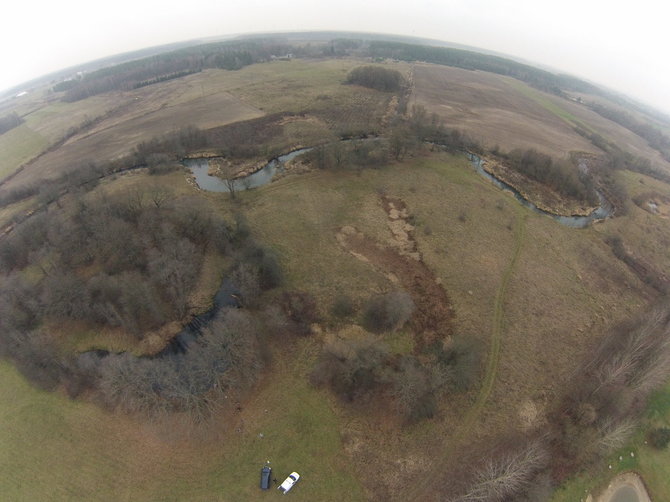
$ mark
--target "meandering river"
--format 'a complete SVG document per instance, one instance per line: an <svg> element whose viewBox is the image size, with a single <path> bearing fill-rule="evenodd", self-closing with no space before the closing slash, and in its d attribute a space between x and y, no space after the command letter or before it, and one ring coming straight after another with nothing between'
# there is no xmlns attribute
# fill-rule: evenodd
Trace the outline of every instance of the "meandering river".
<svg viewBox="0 0 670 502"><path fill-rule="evenodd" d="M204 190L216 192L230 192L232 182L232 188L237 191L260 187L270 182L276 173L282 171L285 163L304 153L313 149L311 148L301 148L287 153L269 161L264 167L248 176L228 182L218 177L209 175L209 159L205 158L186 159L182 162L192 173L198 186ZM485 170L483 166L485 161L474 153L466 152L466 155L477 172L501 189L511 192L520 203L534 211L548 216L566 226L574 228L584 228L594 221L605 219L612 214L612 207L600 192L597 193L600 203L599 207L586 216L561 216L542 210L522 196L516 189Z"/></svg>

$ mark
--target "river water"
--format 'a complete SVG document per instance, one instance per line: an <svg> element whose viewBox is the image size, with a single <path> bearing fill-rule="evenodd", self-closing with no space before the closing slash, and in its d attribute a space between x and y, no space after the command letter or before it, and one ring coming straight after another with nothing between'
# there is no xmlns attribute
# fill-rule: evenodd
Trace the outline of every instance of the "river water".
<svg viewBox="0 0 670 502"><path fill-rule="evenodd" d="M594 221L605 219L611 215L612 209L610 205L600 192L597 193L600 203L599 207L586 216L562 216L553 214L541 209L523 197L515 188L487 172L483 167L485 161L475 154L466 151L466 155L477 172L482 176L489 180L500 189L511 192L520 203L534 211L548 216L566 226L574 228L584 228ZM285 163L304 153L309 151L313 148L303 148L288 153L271 160L260 170L246 177L235 180L233 187L236 191L259 187L270 182L276 173L282 170ZM227 182L218 177L209 175L209 160L205 158L198 158L194 159L186 159L182 162L194 175L197 185L204 190L216 192L229 192L230 188Z"/></svg>
<svg viewBox="0 0 670 502"><path fill-rule="evenodd" d="M584 216L562 216L547 212L541 209L526 199L513 187L486 171L483 167L485 161L475 154L468 152L467 156L471 163L478 173L489 180L495 185L503 190L511 192L520 203L536 212L546 215L566 226L574 228L584 228L594 221L605 219L611 215L612 211L611 206L599 191L597 193L600 203L599 207L588 215Z"/></svg>
<svg viewBox="0 0 670 502"><path fill-rule="evenodd" d="M313 148L302 148L288 153L271 160L261 169L246 177L230 181L232 182L234 191L239 191L259 187L270 182L276 173L281 171L285 163L304 153L309 151ZM230 192L230 188L229 183L218 177L209 175L209 159L205 158L198 158L194 159L184 159L183 163L192 173L199 188L209 191L216 192Z"/></svg>

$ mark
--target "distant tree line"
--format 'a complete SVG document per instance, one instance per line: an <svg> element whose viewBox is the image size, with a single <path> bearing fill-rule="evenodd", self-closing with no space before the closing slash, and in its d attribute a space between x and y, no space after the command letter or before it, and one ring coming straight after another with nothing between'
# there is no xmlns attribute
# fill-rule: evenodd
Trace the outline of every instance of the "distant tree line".
<svg viewBox="0 0 670 502"><path fill-rule="evenodd" d="M15 112L10 113L4 116L0 117L0 135L18 126L25 121Z"/></svg>
<svg viewBox="0 0 670 502"><path fill-rule="evenodd" d="M51 89L55 92L64 92L69 90L77 86L79 79L69 79L56 83Z"/></svg>
<svg viewBox="0 0 670 502"><path fill-rule="evenodd" d="M128 90L201 71L210 68L236 70L257 62L266 61L274 54L284 54L288 52L301 53L300 47L292 47L283 42L269 39L252 40L214 43L181 49L167 53L121 64L95 71L85 75L80 79L65 81L54 86L54 91L64 91L63 100L69 102L75 101L106 92L117 90Z"/></svg>
<svg viewBox="0 0 670 502"><path fill-rule="evenodd" d="M347 76L346 83L351 84L355 84L386 92L391 92L400 90L405 83L403 76L399 71L378 66L369 65L367 66L362 66L352 69Z"/></svg>
<svg viewBox="0 0 670 502"><path fill-rule="evenodd" d="M630 114L624 111L615 109L598 103L592 102L587 106L600 115L622 126L636 134L647 141L649 145L660 153L666 161L670 161L670 138L664 134L659 128L647 123L638 120Z"/></svg>
<svg viewBox="0 0 670 502"><path fill-rule="evenodd" d="M505 58L461 49L410 44L398 42L382 41L369 41L368 56L373 57L387 58L405 61L422 61L472 70L481 70L516 78L542 90L561 95L563 90L567 90L583 92L599 92L596 87L578 79L565 75L559 75Z"/></svg>
<svg viewBox="0 0 670 502"><path fill-rule="evenodd" d="M177 72L152 78L147 80L141 81L133 85L133 89L144 87L158 83L164 82L175 79L179 78L199 72L201 70L186 70Z"/></svg>

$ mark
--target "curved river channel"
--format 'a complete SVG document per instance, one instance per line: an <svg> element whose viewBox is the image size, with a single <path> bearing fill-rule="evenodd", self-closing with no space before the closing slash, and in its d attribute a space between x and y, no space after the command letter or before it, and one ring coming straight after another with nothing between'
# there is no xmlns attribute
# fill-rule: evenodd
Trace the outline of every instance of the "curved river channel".
<svg viewBox="0 0 670 502"><path fill-rule="evenodd" d="M563 216L550 213L541 209L526 199L513 187L486 171L483 167L485 161L477 155L470 152L465 152L472 165L479 174L489 180L500 189L511 192L520 203L534 211L548 216L566 226L574 228L584 228L594 221L605 219L612 214L612 207L599 191L597 193L601 205L588 215L584 216ZM292 151L269 161L263 168L243 178L235 179L233 187L236 191L259 187L270 182L276 173L283 170L285 163L313 149L308 147ZM194 159L184 159L183 163L192 173L198 186L204 190L216 192L230 192L229 184L221 178L209 175L209 158L196 158Z"/></svg>

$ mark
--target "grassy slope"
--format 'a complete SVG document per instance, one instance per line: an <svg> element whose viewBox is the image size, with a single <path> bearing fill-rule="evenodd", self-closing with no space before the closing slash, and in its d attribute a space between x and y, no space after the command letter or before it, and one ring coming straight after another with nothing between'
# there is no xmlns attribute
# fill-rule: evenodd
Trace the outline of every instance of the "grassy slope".
<svg viewBox="0 0 670 502"><path fill-rule="evenodd" d="M23 164L29 161L41 153L48 147L62 138L71 127L76 127L86 120L100 116L119 105L118 99L101 98L97 97L75 103L47 102L39 91L25 103L15 103L12 109L24 118L25 122L20 126L0 136L0 149L3 153L0 163L0 179L10 175Z"/></svg>
<svg viewBox="0 0 670 502"><path fill-rule="evenodd" d="M441 154L364 172L319 172L287 177L264 188L239 195L257 238L275 248L287 272L287 288L306 289L316 296L323 311L328 309L338 291L346 291L360 302L371 294L393 287L383 275L338 247L334 234L341 225L352 224L383 244L390 236L377 192L383 189L405 200L417 224L416 236L424 259L444 284L455 306L457 332L488 346L492 336L499 337L500 362L485 406L465 441L473 441L492 430L504 430L514 423L519 403L555 389L557 377L570 372L571 362L594 334L588 332L570 336L585 325L595 306L618 307L618 317L635 298L635 283L625 295L602 284L627 271L588 275L593 262L583 260L585 251L595 255L593 260L616 265L594 230L571 230L519 207L517 202L476 175L464 159ZM318 352L319 339L277 341L277 359L261 387L239 415L221 425L220 434L205 447L192 440L176 444L122 417L109 416L93 406L29 389L6 365L1 408L5 422L0 438L5 447L6 491L26 500L43 497L51 483L70 498L111 499L148 499L247 500L255 494L259 466L269 458L279 478L295 468L306 476L294 495L303 500L361 500L360 478L371 498L387 493L391 500L403 494L385 491L393 482L416 478L454 442L453 430L463 419L479 390L443 402L440 418L401 430L359 409L341 406L324 392L309 388L306 376ZM526 238L503 300L494 300L515 250L514 228L521 214L526 218ZM553 370L536 360L539 348L549 346L562 367ZM157 179L139 176L121 177L110 188L126 190L143 179L154 184ZM231 208L227 195L206 196L227 213ZM502 305L504 315L502 328L491 332L497 305ZM49 471L43 482L17 484L42 470ZM165 179L189 192L177 173ZM557 327L557 321L567 310L573 313ZM145 477L134 477L148 465L152 467ZM94 476L101 479L94 493ZM541 310L552 304L556 312Z"/></svg>
<svg viewBox="0 0 670 502"><path fill-rule="evenodd" d="M649 489L652 500L670 500L670 450L659 451L645 445L645 434L648 427L670 426L670 383L652 398L647 409L647 414L640 428L628 445L597 464L590 472L580 474L563 485L554 496L553 502L566 502L575 500L587 491L598 494L617 473L631 469L640 473ZM597 229L604 235L621 235L629 251L665 272L670 266L670 258L666 252L670 237L667 221L639 208L631 203L628 216L608 221ZM670 197L670 186L645 176L625 171L620 176L631 196L652 191ZM630 458L631 450L635 453L636 457ZM619 456L623 457L624 461L619 461Z"/></svg>
<svg viewBox="0 0 670 502"><path fill-rule="evenodd" d="M2 151L2 159L0 162L0 180L13 173L20 166L37 155L48 146L48 141L38 133L33 130L26 124L22 124L0 136L0 151Z"/></svg>
<svg viewBox="0 0 670 502"><path fill-rule="evenodd" d="M238 416L230 418L230 424L217 424L204 441L192 438L185 441L187 431L184 426L142 425L124 417L107 413L90 403L73 402L58 394L39 391L31 387L6 363L0 363L0 374L3 384L0 394L0 465L4 474L0 482L0 492L6 500L26 501L35 500L162 500L243 501L269 498L277 493L261 494L257 487L259 470L266 460L270 460L277 478L284 477L293 470L298 470L305 478L293 494L294 500L362 500L361 491L350 466L342 454L335 418L324 395L310 388L304 375L305 365L311 361L316 349L314 341L302 340L294 344L292 352L274 362L283 369L277 377L266 383ZM293 365L295 356L300 356L301 365Z"/></svg>
<svg viewBox="0 0 670 502"><path fill-rule="evenodd" d="M602 234L616 227L627 233L635 225L637 214L585 230L572 230L517 206L514 200L477 176L464 160L443 155L412 160L385 169L343 173L321 172L289 177L240 197L258 239L276 248L287 273L287 287L312 291L325 312L338 292L344 291L360 302L372 294L393 288L385 276L340 249L333 236L340 226L351 223L383 244L388 238L385 215L379 204L379 189L405 200L417 224L416 237L425 261L443 283L455 307L457 332L485 347L499 339L496 374L487 385L464 396L451 396L441 404L440 418L400 430L363 410L343 406L306 385L306 375L318 351L318 340L286 340L270 372L255 397L205 445L194 440L179 442L165 439L154 429L103 412L91 405L72 402L30 389L6 365L0 367L5 385L0 393L2 465L9 475L0 490L19 499L80 498L105 500L144 499L247 500L255 495L259 466L269 458L279 479L294 468L306 476L293 495L302 500L361 500L360 480L369 496L393 499L403 494L385 491L394 483L417 478L454 443L453 432L483 389L488 399L463 441L476 441L520 425L518 409L529 400L542 410L592 341L611 323L639 307L645 298L642 286L611 254L602 241ZM354 88L333 83L333 75L344 75L351 62L333 61L311 66L298 61L248 67L255 81L276 70L280 76L248 91L244 72L231 72L222 88L267 111L282 110L291 103L290 91L304 96L295 107L323 106L320 93L331 95L330 107L347 98ZM525 239L511 276L504 276L516 251L514 229L525 215ZM208 195L223 211L231 211L226 195ZM111 186L124 190L135 178L123 176ZM25 481L45 470L44 481ZM183 177L174 175L174 187L183 186ZM504 298L495 298L502 285L506 285ZM307 79L314 88L299 85ZM405 339L393 340L404 347ZM659 222L655 231L665 232ZM234 432L243 423L242 433Z"/></svg>
<svg viewBox="0 0 670 502"><path fill-rule="evenodd" d="M441 458L442 452L501 430L519 427L518 410L527 400L538 406L540 420L549 396L557 392L579 357L613 319L620 319L642 304L640 283L615 261L595 229L573 230L521 208L512 199L478 177L464 160L444 156L424 158L361 174L320 172L283 179L267 188L244 195L256 233L277 249L288 271L288 286L313 292L324 309L330 306L337 292L343 289L359 301L373 293L395 287L371 267L353 258L337 246L334 235L339 227L349 223L384 244L388 238L385 216L379 204L377 192L382 189L405 200L417 224L416 236L424 259L443 282L455 306L457 332L487 348L491 342L500 356L484 356L500 362L483 390L489 398L463 438L454 436L454 428L462 423L480 390L461 396L449 396L440 418L375 439L373 431L381 424L353 409L340 409L342 431L364 444L351 459L365 476L367 489L376 497L399 497L378 486L390 478L421 474L381 463L383 458L412 459L425 471L432 459ZM516 249L514 228L524 216L527 220L525 243L519 252L517 267L511 277L504 276ZM507 284L504 298L495 298L500 286ZM546 352L561 365L547 365ZM607 317L594 314L594 310L612 312ZM619 288L622 282L630 283L623 294ZM493 318L502 305L504 316Z"/></svg>

